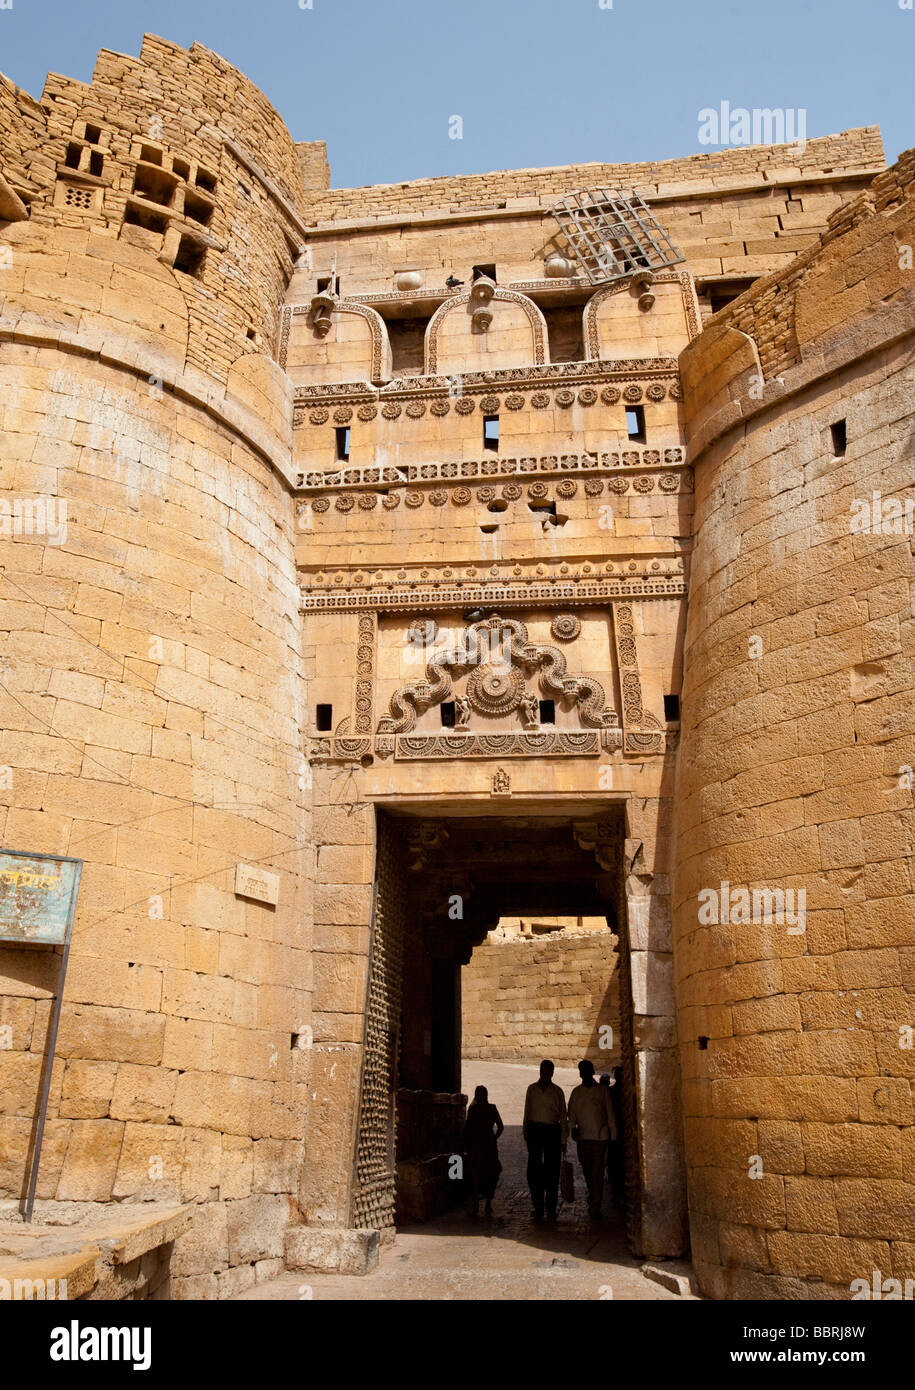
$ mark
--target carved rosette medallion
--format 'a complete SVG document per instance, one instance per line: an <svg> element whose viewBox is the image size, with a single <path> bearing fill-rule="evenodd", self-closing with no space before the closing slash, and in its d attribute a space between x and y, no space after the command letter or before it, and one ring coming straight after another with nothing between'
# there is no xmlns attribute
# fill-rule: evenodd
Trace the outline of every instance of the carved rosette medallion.
<svg viewBox="0 0 915 1390"><path fill-rule="evenodd" d="M518 707L525 687L524 677L518 667L501 667L487 663L476 668L469 677L467 683L467 695L472 707L487 715L498 716L510 713Z"/></svg>

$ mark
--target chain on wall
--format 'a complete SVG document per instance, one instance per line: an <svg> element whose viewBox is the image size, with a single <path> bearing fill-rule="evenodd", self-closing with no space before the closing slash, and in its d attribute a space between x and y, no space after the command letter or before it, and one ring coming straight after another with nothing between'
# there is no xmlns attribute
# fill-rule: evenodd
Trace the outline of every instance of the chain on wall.
<svg viewBox="0 0 915 1390"><path fill-rule="evenodd" d="M357 1138L352 1225L357 1228L381 1229L394 1226L396 1166L396 1094L398 1073L405 902L405 876L400 839L390 821L379 816L376 868L375 907L366 1015L360 1112Z"/></svg>

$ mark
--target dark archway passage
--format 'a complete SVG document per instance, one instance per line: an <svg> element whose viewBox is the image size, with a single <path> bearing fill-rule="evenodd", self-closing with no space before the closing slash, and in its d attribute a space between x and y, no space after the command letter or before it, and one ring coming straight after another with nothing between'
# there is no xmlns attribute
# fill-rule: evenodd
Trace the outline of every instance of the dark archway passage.
<svg viewBox="0 0 915 1390"><path fill-rule="evenodd" d="M630 1249L640 1252L641 1191L631 993L629 987L622 866L623 818L619 811L590 821L546 816L455 816L418 820L379 814L377 883L366 1027L365 1063L356 1150L352 1224L388 1227L439 1217L455 1204L456 1188L449 1176L449 1158L459 1150L464 1116L461 1065L461 968L501 917L513 915L604 916L621 941L621 1033L607 1062L623 1067L626 1113L627 1231Z"/></svg>

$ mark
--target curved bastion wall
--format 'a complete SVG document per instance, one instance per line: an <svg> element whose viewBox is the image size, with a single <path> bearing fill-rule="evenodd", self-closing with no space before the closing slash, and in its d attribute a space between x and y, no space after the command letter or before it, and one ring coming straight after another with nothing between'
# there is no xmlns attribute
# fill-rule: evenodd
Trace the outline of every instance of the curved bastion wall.
<svg viewBox="0 0 915 1390"><path fill-rule="evenodd" d="M913 1117L915 990L912 767L915 762L912 585L913 222L915 159L910 152L843 213L790 270L761 281L721 313L680 357L697 490L676 806L675 955L693 1258L704 1293L717 1298L849 1298L859 1277L871 1288L874 1271L901 1280L915 1275L915 1135Z"/></svg>
<svg viewBox="0 0 915 1390"><path fill-rule="evenodd" d="M0 122L11 125L10 102L19 100L25 129L45 121L41 146L18 160L17 186L32 212L3 226L0 274L0 578L3 738L2 834L4 847L74 855L84 861L43 1149L36 1218L69 1221L103 1203L191 1203L194 1216L171 1256L172 1296L223 1297L281 1266L284 1230L295 1219L304 1149L311 976L309 904L310 842L301 746L303 683L289 470L290 386L264 350L293 256L288 225L303 194L296 147L263 96L216 55L146 39L140 60L103 53L90 87L51 76L41 106L2 88ZM0 1052L0 1186L8 1200L22 1193L58 958L45 951L3 947L0 1014L11 1044ZM196 225L205 238L202 264L183 267L177 250ZM261 180L238 161L222 136L256 153ZM150 193L172 201L145 227ZM102 174L92 175L85 154L100 153Z"/></svg>

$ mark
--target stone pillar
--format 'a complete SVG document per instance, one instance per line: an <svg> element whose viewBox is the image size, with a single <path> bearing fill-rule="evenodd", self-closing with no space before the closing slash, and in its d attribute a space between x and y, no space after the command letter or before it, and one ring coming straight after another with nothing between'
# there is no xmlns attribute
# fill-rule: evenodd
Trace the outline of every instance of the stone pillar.
<svg viewBox="0 0 915 1390"><path fill-rule="evenodd" d="M631 799L627 804L627 837L624 848L626 936L623 960L628 962L632 1009L632 1046L634 1057L635 1108L641 1189L638 1231L631 1231L638 1251L648 1256L677 1256L688 1247L687 1211L680 1103L679 1059L677 1054L669 879L666 872L670 805L669 799Z"/></svg>

